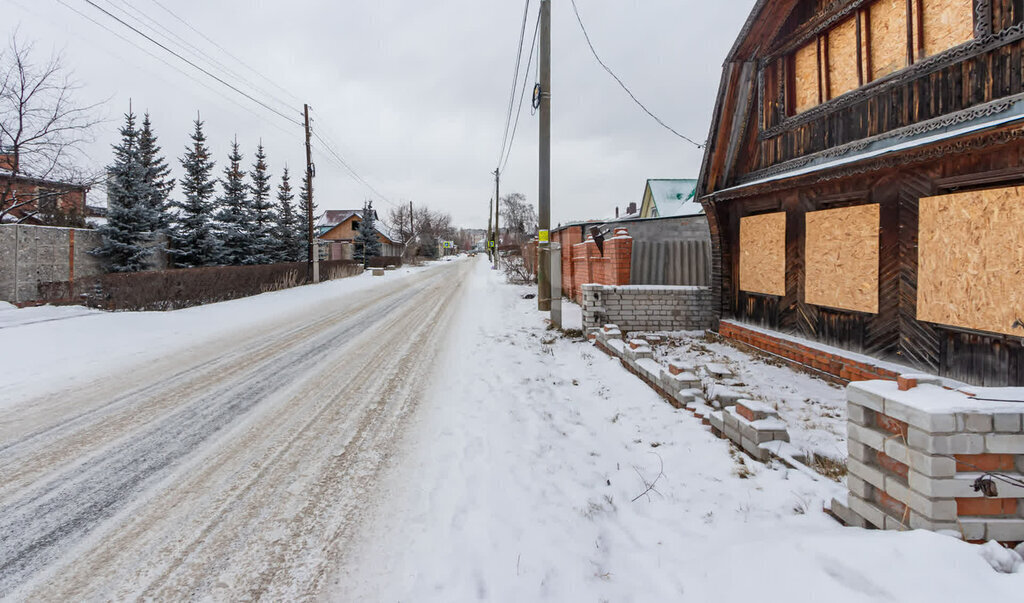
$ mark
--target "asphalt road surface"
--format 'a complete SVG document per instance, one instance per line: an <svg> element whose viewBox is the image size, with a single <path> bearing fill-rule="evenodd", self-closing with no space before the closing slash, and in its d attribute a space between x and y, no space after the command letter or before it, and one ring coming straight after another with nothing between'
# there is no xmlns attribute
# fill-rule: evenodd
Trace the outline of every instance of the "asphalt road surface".
<svg viewBox="0 0 1024 603"><path fill-rule="evenodd" d="M289 599L322 597L324 584L361 518L374 503L374 479L393 449L432 372L472 262L453 263L324 303L304 315L269 316L259 329L196 345L190 352L105 377L73 391L63 391L0 411L0 597L22 600L225 599Z"/></svg>

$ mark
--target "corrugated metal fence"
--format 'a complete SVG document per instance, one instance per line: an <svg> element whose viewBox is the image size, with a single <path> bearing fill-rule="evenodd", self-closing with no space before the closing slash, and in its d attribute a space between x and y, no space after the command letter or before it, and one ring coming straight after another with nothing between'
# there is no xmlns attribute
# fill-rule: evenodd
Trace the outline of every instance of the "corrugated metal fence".
<svg viewBox="0 0 1024 603"><path fill-rule="evenodd" d="M677 240L657 242L641 241L634 240L632 252L631 269L631 284L668 285L688 285L707 286L711 284L710 272L710 260L711 252L709 240Z"/></svg>

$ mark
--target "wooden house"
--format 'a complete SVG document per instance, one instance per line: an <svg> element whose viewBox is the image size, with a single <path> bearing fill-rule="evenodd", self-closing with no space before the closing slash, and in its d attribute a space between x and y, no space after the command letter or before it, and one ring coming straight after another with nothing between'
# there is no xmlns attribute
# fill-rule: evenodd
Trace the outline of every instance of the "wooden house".
<svg viewBox="0 0 1024 603"><path fill-rule="evenodd" d="M696 201L695 194L696 179L647 179L641 204L639 218L649 218L679 216L692 216L702 214L704 208Z"/></svg>
<svg viewBox="0 0 1024 603"><path fill-rule="evenodd" d="M317 224L317 235L325 249L324 259L331 260L352 260L357 243L356 239L362 219L363 209L352 210L329 210L324 212ZM381 246L381 256L401 256L403 251L403 243L384 226L380 221L375 209L374 214L375 220L374 224Z"/></svg>
<svg viewBox="0 0 1024 603"><path fill-rule="evenodd" d="M713 243L713 277L717 308L721 322L806 339L976 384L1024 386L1024 4L1019 0L758 0L726 60L696 194L707 212Z"/></svg>

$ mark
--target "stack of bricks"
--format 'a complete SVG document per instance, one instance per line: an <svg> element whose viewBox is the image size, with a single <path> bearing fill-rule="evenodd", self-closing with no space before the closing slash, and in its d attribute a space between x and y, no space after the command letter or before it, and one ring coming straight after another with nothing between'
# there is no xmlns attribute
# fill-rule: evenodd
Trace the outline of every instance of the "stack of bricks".
<svg viewBox="0 0 1024 603"><path fill-rule="evenodd" d="M583 299L582 304L584 329L592 329L605 322L613 322L626 331L657 331L704 330L712 325L714 316L711 291L709 287L685 286L660 286L638 285L615 286L587 284L583 286Z"/></svg>
<svg viewBox="0 0 1024 603"><path fill-rule="evenodd" d="M719 412L712 413L709 418L713 433L731 440L753 457L761 461L767 461L771 454L770 447L761 445L771 442L790 442L785 423L780 419L776 410L763 402L741 399L735 405L727 407Z"/></svg>
<svg viewBox="0 0 1024 603"><path fill-rule="evenodd" d="M939 378L900 378L897 383L882 380L848 385L848 499L832 501L832 512L850 525L883 529L921 529L953 531L968 541L995 540L1006 543L1024 542L1024 488L995 480L995 497L971 487L986 472L997 472L1018 480L1024 479L1024 402L985 400L1005 396L1005 392L979 390L953 390Z"/></svg>
<svg viewBox="0 0 1024 603"><path fill-rule="evenodd" d="M721 320L719 326L719 335L781 358L792 364L816 370L838 381L845 382L881 379L896 380L898 373L864 360L853 359L837 350L825 349L810 342L804 344L782 336L775 335L728 320Z"/></svg>

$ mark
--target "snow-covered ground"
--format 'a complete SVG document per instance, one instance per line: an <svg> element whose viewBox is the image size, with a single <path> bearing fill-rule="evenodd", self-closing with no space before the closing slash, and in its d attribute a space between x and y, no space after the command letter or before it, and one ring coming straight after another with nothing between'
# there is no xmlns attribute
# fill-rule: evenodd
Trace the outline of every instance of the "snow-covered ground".
<svg viewBox="0 0 1024 603"><path fill-rule="evenodd" d="M587 345L546 330L535 300L521 298L530 288L508 286L480 261L458 332L444 360L446 369L431 388L404 452L393 459L387 478L377 486L378 507L328 586L330 598L346 600L413 601L928 601L1019 598L1024 586L1024 574L998 574L982 556L983 548L929 532L896 533L843 528L822 512L822 505L844 486L782 467L758 464L715 437L690 414L671 407L613 360ZM793 372L775 373L759 367L762 383L773 383L793 398L818 396L831 387L793 379ZM745 359L708 346L742 365Z"/></svg>
<svg viewBox="0 0 1024 603"><path fill-rule="evenodd" d="M506 285L481 256L467 264L445 262L376 279L369 275L169 313L112 313L50 308L0 311L0 393L0 599L6 585L42 599L317 598L382 601L874 601L1017 600L1024 591L1024 573L998 574L987 561L1009 553L926 532L895 533L843 528L822 512L822 504L844 491L842 484L783 467L758 464L711 434L692 414L672 408L620 365L588 344L547 329L528 288ZM701 342L736 368L738 377L781 399L787 412L826 417L820 441L804 436L810 446L840 445L842 418L825 416L840 405L841 392L810 378ZM830 407L802 405L801 398L833 400Z"/></svg>

